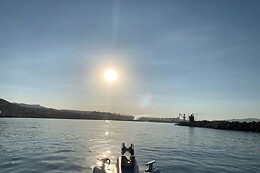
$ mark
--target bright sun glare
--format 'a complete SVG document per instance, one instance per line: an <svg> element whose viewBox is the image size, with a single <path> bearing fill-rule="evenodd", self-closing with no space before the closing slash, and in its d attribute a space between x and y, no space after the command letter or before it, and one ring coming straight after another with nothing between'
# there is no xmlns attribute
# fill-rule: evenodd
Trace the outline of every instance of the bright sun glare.
<svg viewBox="0 0 260 173"><path fill-rule="evenodd" d="M106 81L110 82L114 82L118 77L118 76L117 72L113 69L109 69L104 72L104 77Z"/></svg>

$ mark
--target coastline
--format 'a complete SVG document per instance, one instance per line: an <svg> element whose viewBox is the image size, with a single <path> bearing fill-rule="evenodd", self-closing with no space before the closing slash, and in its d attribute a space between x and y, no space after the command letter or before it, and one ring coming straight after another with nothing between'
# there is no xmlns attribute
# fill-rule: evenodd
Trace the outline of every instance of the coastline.
<svg viewBox="0 0 260 173"><path fill-rule="evenodd" d="M63 119L70 119L93 120L106 120L123 121L146 122L165 123L169 123L176 124L180 126L197 127L217 129L226 130L242 131L251 132L255 132L260 133L260 121L256 122L257 121L249 122L242 122L234 121L236 122L228 121L195 121L191 122L187 121L182 121L177 118L165 118L143 117L138 118L140 119L135 119L135 117L131 115L122 115L114 113L107 112L91 111L65 110L59 110L51 108L42 107L38 105L35 106L23 104L11 103L5 100L0 99L0 118L40 118Z"/></svg>
<svg viewBox="0 0 260 173"><path fill-rule="evenodd" d="M177 123L177 125L181 126L196 127L205 128L209 128L223 130L241 131L249 132L253 132L260 133L260 121L256 122L255 121L251 122L242 122L234 121L236 122L228 121L209 121L206 120L202 121L198 121L190 122L186 121Z"/></svg>

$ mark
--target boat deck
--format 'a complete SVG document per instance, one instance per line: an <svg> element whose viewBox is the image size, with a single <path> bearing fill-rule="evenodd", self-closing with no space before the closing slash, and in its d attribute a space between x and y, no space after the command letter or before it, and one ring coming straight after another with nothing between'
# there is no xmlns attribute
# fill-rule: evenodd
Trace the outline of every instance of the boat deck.
<svg viewBox="0 0 260 173"><path fill-rule="evenodd" d="M139 168L136 161L135 159L134 167L132 168L125 168L123 167L122 169L121 161L121 157L118 158L117 167L118 173L139 173Z"/></svg>

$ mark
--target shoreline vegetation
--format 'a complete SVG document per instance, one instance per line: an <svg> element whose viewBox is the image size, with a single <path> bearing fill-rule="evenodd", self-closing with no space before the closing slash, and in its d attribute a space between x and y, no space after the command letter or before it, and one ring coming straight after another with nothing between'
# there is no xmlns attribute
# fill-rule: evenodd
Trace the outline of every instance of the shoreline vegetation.
<svg viewBox="0 0 260 173"><path fill-rule="evenodd" d="M0 99L0 118L45 118L68 119L73 119L96 120L109 120L124 121L147 122L176 123L180 126L197 127L209 128L227 130L243 131L254 132L260 132L260 121L256 122L257 121L247 122L242 122L234 121L236 122L228 121L196 121L192 122L184 121L178 118L161 118L145 117L141 117L137 119L131 115L122 115L114 113L94 111L89 111L67 110L58 110L56 109L43 107L39 105L31 105L25 104L11 103L3 99Z"/></svg>

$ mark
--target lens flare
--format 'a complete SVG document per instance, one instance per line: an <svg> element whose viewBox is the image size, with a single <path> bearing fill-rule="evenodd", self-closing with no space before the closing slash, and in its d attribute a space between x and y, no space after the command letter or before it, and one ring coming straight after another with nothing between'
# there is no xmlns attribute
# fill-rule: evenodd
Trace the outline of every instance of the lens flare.
<svg viewBox="0 0 260 173"><path fill-rule="evenodd" d="M142 96L140 100L140 106L144 108L147 107L149 107L151 105L152 101L152 95L150 94L146 94Z"/></svg>

